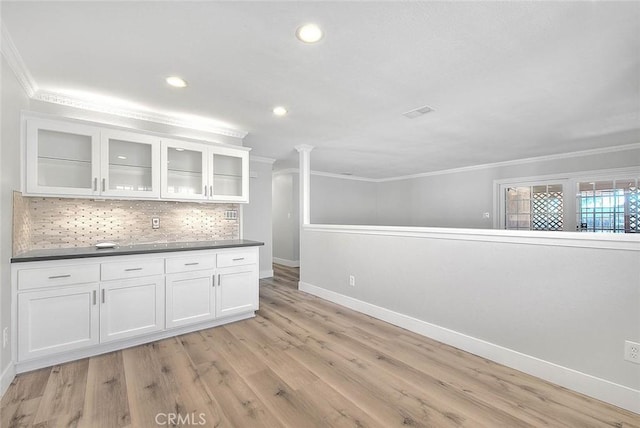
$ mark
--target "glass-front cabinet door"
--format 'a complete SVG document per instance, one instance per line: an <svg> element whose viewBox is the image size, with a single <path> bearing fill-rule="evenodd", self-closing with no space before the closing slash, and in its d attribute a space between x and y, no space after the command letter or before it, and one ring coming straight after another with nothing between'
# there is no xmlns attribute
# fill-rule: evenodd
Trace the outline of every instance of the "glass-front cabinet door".
<svg viewBox="0 0 640 428"><path fill-rule="evenodd" d="M160 196L160 140L156 137L134 133L115 131L102 131L101 136L101 173L100 190L102 195L107 196L139 197L144 198L156 198Z"/></svg>
<svg viewBox="0 0 640 428"><path fill-rule="evenodd" d="M43 119L28 119L26 125L26 192L32 194L79 195L91 196L99 194L99 167L100 149L99 131L95 128L69 122L67 123Z"/></svg>
<svg viewBox="0 0 640 428"><path fill-rule="evenodd" d="M162 198L177 199L207 200L209 193L207 154L207 146L174 140L163 140L161 146L162 181L161 194Z"/></svg>
<svg viewBox="0 0 640 428"><path fill-rule="evenodd" d="M239 151L235 149L219 147L212 147L210 150L210 178L211 182L210 191L210 199L225 201L242 202L248 202L249 178L249 164L248 151Z"/></svg>

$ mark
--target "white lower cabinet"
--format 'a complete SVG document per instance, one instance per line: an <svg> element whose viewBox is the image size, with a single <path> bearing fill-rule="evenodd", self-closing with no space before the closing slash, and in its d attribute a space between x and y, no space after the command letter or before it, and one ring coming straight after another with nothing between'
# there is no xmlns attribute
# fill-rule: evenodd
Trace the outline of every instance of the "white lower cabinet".
<svg viewBox="0 0 640 428"><path fill-rule="evenodd" d="M105 282L101 284L100 297L100 343L133 337L146 333L158 332L164 329L164 276L152 276L147 277Z"/></svg>
<svg viewBox="0 0 640 428"><path fill-rule="evenodd" d="M216 300L216 313L218 317L225 317L256 310L258 309L258 291L257 286L259 279L258 269L256 265L247 265L229 268L222 268L218 270L218 274Z"/></svg>
<svg viewBox="0 0 640 428"><path fill-rule="evenodd" d="M74 286L54 288L19 293L17 301L18 321L18 360L26 360L42 356L74 350L99 344L99 312L97 298L99 287L98 282Z"/></svg>
<svg viewBox="0 0 640 428"><path fill-rule="evenodd" d="M166 328L181 326L215 319L216 315L215 310L214 270L203 270L202 271L186 272L171 274L166 275Z"/></svg>
<svg viewBox="0 0 640 428"><path fill-rule="evenodd" d="M210 327L250 317L258 308L258 247L246 247L211 250L187 251L149 255L136 255L19 263L12 264L12 290L14 298L14 336L17 340L14 356L18 372L41 367L147 342L197 329Z"/></svg>

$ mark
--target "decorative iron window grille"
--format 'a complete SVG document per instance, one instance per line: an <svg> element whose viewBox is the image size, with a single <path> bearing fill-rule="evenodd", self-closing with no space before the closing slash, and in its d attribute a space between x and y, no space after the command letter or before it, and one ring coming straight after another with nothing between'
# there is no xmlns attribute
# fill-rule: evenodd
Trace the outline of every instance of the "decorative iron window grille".
<svg viewBox="0 0 640 428"><path fill-rule="evenodd" d="M542 184L544 185L509 187L506 190L505 199L506 213L506 222L505 229L528 230L563 230L563 212L564 208L563 199L563 191L562 184Z"/></svg>

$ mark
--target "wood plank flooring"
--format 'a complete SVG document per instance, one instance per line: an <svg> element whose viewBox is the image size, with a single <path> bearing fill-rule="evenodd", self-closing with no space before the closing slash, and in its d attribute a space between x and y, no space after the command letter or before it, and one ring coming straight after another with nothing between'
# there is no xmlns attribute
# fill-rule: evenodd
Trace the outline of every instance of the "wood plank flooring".
<svg viewBox="0 0 640 428"><path fill-rule="evenodd" d="M256 318L99 356L18 375L3 398L0 407L0 427L132 427L177 426L232 427L454 427L640 427L640 415L617 408L404 330L296 290L299 270L274 264L275 278L261 281L260 308Z"/></svg>

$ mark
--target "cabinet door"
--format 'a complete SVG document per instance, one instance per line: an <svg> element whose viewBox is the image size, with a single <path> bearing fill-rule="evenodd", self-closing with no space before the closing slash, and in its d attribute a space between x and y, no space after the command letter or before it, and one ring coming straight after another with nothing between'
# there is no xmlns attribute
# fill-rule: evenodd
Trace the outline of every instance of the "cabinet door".
<svg viewBox="0 0 640 428"><path fill-rule="evenodd" d="M101 175L100 190L102 195L143 198L156 198L160 196L160 142L159 138L140 134L116 131L101 131Z"/></svg>
<svg viewBox="0 0 640 428"><path fill-rule="evenodd" d="M258 286L259 282L258 270L256 265L250 265L230 268L223 268L218 270L216 293L216 313L218 318L254 311L258 309L259 290Z"/></svg>
<svg viewBox="0 0 640 428"><path fill-rule="evenodd" d="M215 292L213 280L214 270L203 270L199 271L172 274L166 275L166 327L168 328L186 325L215 319Z"/></svg>
<svg viewBox="0 0 640 428"><path fill-rule="evenodd" d="M97 299L98 283L91 283L77 286L49 289L43 291L25 292L18 294L18 361L74 350L91 346L99 343L99 313Z"/></svg>
<svg viewBox="0 0 640 428"><path fill-rule="evenodd" d="M162 198L175 199L206 200L209 193L208 178L207 149L206 145L197 144L172 140L162 140L161 149L162 181L161 194Z"/></svg>
<svg viewBox="0 0 640 428"><path fill-rule="evenodd" d="M100 293L100 342L106 342L136 336L147 333L163 330L164 326L164 286L163 275L146 277L116 281L102 282Z"/></svg>
<svg viewBox="0 0 640 428"><path fill-rule="evenodd" d="M243 202L248 202L249 184L249 161L248 152L229 148L220 148L216 147L210 149L209 154L210 187L209 198L218 201Z"/></svg>
<svg viewBox="0 0 640 428"><path fill-rule="evenodd" d="M91 196L99 194L99 133L98 128L70 123L41 119L28 119L26 133L26 193L33 194L79 195Z"/></svg>

